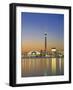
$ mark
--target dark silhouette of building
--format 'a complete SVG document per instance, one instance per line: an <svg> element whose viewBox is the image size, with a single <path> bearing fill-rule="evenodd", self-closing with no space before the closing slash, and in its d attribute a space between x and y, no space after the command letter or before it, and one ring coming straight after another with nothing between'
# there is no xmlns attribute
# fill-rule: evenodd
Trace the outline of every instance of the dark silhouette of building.
<svg viewBox="0 0 73 90"><path fill-rule="evenodd" d="M43 34L45 35L45 55L47 51L47 33Z"/></svg>

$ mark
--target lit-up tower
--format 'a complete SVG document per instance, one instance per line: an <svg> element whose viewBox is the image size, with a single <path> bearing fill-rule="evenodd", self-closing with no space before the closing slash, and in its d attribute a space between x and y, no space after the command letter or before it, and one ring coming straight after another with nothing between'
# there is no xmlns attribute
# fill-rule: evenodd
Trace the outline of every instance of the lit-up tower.
<svg viewBox="0 0 73 90"><path fill-rule="evenodd" d="M47 33L43 34L45 35L45 53L46 55L47 47Z"/></svg>

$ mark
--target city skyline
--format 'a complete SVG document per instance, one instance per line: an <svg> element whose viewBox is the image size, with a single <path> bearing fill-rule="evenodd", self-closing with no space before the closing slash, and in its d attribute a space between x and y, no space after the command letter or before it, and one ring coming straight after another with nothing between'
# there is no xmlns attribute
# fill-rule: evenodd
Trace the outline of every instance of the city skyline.
<svg viewBox="0 0 73 90"><path fill-rule="evenodd" d="M40 51L38 50L43 50L45 49L44 44L45 40L44 39L44 34L46 31L47 35L47 50L50 50L52 48L56 48L60 50L64 50L64 15L62 14L52 14L36 13L26 13L22 12L21 17L21 26L22 24L21 29L21 46L22 52L26 51L25 52L32 50L36 50Z"/></svg>

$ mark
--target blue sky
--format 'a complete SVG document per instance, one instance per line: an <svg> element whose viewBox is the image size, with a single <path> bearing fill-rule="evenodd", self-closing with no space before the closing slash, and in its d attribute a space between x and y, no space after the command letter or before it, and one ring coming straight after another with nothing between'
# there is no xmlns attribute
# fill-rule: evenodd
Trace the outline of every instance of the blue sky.
<svg viewBox="0 0 73 90"><path fill-rule="evenodd" d="M40 49L44 49L44 34L46 31L47 35L47 45L48 43L47 48L49 49L54 47L59 49L63 49L64 45L64 15L62 14L52 14L36 13L30 13L22 12L21 17L21 28L22 34L21 32L22 36L21 34L22 41L22 45L23 49L29 51L27 50L34 49L38 50Z"/></svg>

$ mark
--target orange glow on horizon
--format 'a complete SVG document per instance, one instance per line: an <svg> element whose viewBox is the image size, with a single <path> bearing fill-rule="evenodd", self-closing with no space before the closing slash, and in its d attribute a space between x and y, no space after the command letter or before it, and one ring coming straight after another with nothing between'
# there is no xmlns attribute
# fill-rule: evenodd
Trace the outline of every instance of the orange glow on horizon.
<svg viewBox="0 0 73 90"><path fill-rule="evenodd" d="M34 42L36 43L32 43L28 42L30 43L23 43L21 46L21 51L24 52L28 52L34 50L40 51L41 50L45 50L44 44L40 42L41 43ZM59 50L65 50L63 48L63 44L61 47L57 45L54 45L51 44L47 45L47 51L50 51L52 49L50 48L55 48Z"/></svg>

